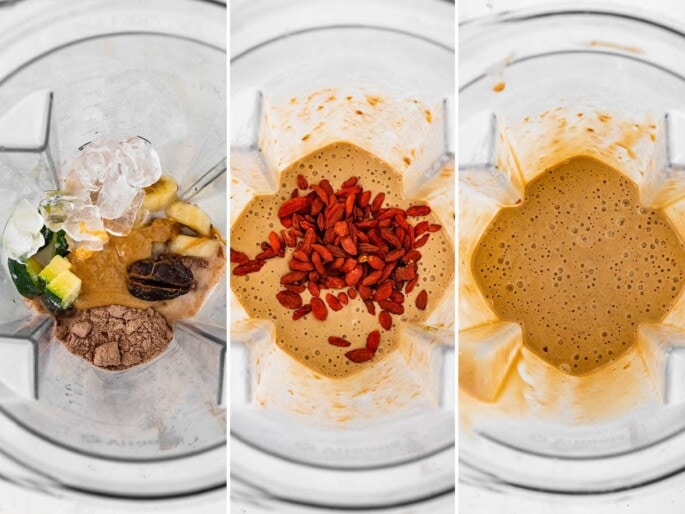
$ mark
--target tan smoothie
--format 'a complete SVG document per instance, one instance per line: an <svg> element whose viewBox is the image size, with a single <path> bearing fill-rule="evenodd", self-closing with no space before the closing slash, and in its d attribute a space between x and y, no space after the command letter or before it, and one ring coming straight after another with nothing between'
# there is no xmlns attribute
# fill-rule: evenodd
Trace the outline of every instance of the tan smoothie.
<svg viewBox="0 0 685 514"><path fill-rule="evenodd" d="M483 234L472 261L474 275L489 305L501 320L519 323L522 327L524 344L546 362L571 375L588 374L616 359L635 343L639 324L659 322L666 316L680 294L685 273L685 248L668 220L660 210L646 208L639 203L637 185L618 171L594 159L580 156L566 161L547 170L527 185L524 198L519 205L501 209Z"/></svg>

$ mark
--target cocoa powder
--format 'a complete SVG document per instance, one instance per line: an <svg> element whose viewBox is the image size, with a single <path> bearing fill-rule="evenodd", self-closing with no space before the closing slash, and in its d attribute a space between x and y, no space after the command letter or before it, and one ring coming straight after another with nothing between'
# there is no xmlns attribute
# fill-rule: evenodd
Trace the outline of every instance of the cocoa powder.
<svg viewBox="0 0 685 514"><path fill-rule="evenodd" d="M55 329L55 337L63 343L69 351L84 358L96 366L110 370L124 370L150 360L165 350L171 341L172 331L164 317L151 308L144 310L115 305L78 311L70 316L58 317Z"/></svg>

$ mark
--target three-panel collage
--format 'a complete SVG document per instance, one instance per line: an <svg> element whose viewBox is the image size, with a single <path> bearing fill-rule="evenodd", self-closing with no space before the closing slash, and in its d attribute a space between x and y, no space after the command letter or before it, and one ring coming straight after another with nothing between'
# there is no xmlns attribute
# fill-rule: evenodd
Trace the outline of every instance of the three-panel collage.
<svg viewBox="0 0 685 514"><path fill-rule="evenodd" d="M685 510L685 8L684 2L488 0L0 0L0 514L347 514L682 514Z"/></svg>

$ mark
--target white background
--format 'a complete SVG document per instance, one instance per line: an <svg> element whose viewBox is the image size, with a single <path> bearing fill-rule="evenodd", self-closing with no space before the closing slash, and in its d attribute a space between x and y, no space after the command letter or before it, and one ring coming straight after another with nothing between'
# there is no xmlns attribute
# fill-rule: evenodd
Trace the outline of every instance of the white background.
<svg viewBox="0 0 685 514"><path fill-rule="evenodd" d="M459 488L459 511L463 514L531 514L543 513L564 514L680 514L685 512L685 479L680 478L678 482L663 485L634 496L623 495L598 501L579 499L572 501L544 500L528 495L509 496L485 491L461 484ZM192 501L184 501L173 504L149 505L136 507L123 503L113 503L107 504L59 499L32 492L0 481L0 514L118 514L131 513L216 514L221 511L204 505L200 506ZM545 0L457 0L460 18L464 19L527 6L558 4L565 4L579 7L588 3ZM650 2L643 0L606 0L606 4L626 6L643 11L654 11L673 20L678 18L685 26L685 0L662 0ZM7 21L0 19L0 31Z"/></svg>
<svg viewBox="0 0 685 514"><path fill-rule="evenodd" d="M493 493L462 484L459 485L459 514L681 514L685 513L685 478L679 476L676 481L636 493L603 498L599 500L592 500L585 498L563 499L541 499L536 496L519 494L515 496ZM587 6L607 5L632 9L665 17L673 23L680 23L685 27L685 0L607 0L603 2L573 2L554 0L457 0L460 20L526 7L539 6L564 5L580 8Z"/></svg>

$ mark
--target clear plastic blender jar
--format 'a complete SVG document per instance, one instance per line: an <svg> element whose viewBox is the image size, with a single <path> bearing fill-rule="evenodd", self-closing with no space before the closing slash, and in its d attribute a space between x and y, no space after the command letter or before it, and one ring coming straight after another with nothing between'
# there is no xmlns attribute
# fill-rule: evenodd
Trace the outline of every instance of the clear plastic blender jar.
<svg viewBox="0 0 685 514"><path fill-rule="evenodd" d="M329 143L346 140L368 150L403 173L405 196L427 198L451 239L454 221L452 122L454 61L453 44L453 6L443 2L348 2L343 5L323 1L278 3L265 1L237 4L232 11L231 114L231 221L235 220L253 195L275 193L280 171L296 160ZM453 284L445 284L445 294L426 326L403 326L400 348L375 366L341 381L314 375L276 347L271 322L249 319L240 304L231 297L231 458L233 495L236 500L265 503L279 509L294 505L344 509L412 504L454 491L454 421ZM417 157L410 165L402 159L413 148ZM366 98L370 96L382 99L373 109ZM355 400L364 385L373 392ZM366 112L362 123L355 111ZM316 107L327 100L326 110Z"/></svg>
<svg viewBox="0 0 685 514"><path fill-rule="evenodd" d="M622 492L682 476L685 448L684 429L682 295L662 323L640 326L636 346L591 376L573 377L551 368L523 347L519 325L498 321L487 305L471 274L470 259L481 235L499 208L517 203L527 182L550 166L579 154L590 155L620 170L638 184L641 203L662 209L681 238L685 234L682 142L683 27L622 12L568 9L530 10L466 22L460 28L460 302L460 439L461 479L487 488L528 490L565 495L595 495Z"/></svg>
<svg viewBox="0 0 685 514"><path fill-rule="evenodd" d="M23 2L0 9L15 22L0 36L0 164L3 200L0 212L2 226L18 201L26 198L36 205L42 191L59 189L68 165L83 144L98 139L119 139L137 134L154 143L164 170L180 183L179 195L201 205L225 234L226 179L225 116L226 67L224 5L196 2L108 2L91 0L57 6L43 2ZM166 499L195 495L225 488L226 411L224 407L225 285L217 287L196 318L177 324L169 350L150 362L120 373L98 369L73 355L52 337L52 317L36 315L16 292L4 263L0 272L0 475L26 486L59 495L80 494L129 499Z"/></svg>

